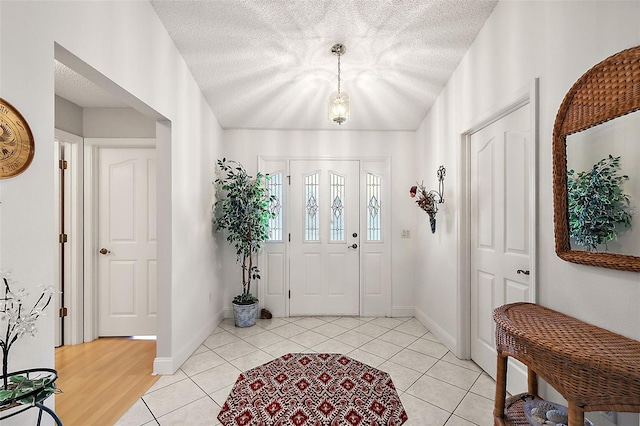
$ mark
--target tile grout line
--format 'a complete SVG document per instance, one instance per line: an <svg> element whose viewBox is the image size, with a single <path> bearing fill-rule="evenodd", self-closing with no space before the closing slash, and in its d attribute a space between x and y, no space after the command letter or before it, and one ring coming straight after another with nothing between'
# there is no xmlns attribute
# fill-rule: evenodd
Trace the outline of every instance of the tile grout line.
<svg viewBox="0 0 640 426"><path fill-rule="evenodd" d="M458 407L460 406L469 393L472 393L476 395L475 393L471 392L471 389L479 379L481 377L482 373L476 378L476 379L469 389L470 390L467 390L464 396L456 406L452 412L451 415L453 416ZM478 424L476 423L471 420L459 415L456 415L459 417L467 421L476 425ZM480 395L478 395L478 396L482 396Z"/></svg>
<svg viewBox="0 0 640 426"><path fill-rule="evenodd" d="M180 382L188 379L199 389L205 394L205 395L191 401L181 406L175 408L159 417L163 417L169 414L179 410L195 402L208 397L213 403L217 405L217 402L199 385L194 381L192 377L185 373L187 377L179 381ZM145 404L158 424L160 424L158 418L151 410L145 402ZM208 371L210 369L202 371ZM198 375L203 372L199 372ZM230 364L227 360L226 362ZM222 365L224 364L219 364Z"/></svg>
<svg viewBox="0 0 640 426"><path fill-rule="evenodd" d="M144 399L144 395L140 398L147 409L152 416L154 421L159 425L159 423L155 415L150 408Z"/></svg>

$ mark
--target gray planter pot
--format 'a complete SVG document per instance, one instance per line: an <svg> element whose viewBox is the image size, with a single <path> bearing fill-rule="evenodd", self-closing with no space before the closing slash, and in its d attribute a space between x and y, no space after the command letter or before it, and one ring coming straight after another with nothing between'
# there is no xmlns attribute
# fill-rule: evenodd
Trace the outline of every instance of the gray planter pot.
<svg viewBox="0 0 640 426"><path fill-rule="evenodd" d="M258 302L248 305L243 305L232 303L233 308L234 312L234 319L236 327L249 327L255 325L257 314L258 306Z"/></svg>

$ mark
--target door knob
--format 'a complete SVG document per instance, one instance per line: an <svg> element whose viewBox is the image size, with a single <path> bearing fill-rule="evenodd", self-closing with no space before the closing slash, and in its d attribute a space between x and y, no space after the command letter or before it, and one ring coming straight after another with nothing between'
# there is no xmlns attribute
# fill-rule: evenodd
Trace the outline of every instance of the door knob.
<svg viewBox="0 0 640 426"><path fill-rule="evenodd" d="M518 269L517 272L517 274L530 275L530 271L528 270L524 270Z"/></svg>
<svg viewBox="0 0 640 426"><path fill-rule="evenodd" d="M104 255L111 253L109 252L111 251L105 248L101 248L98 252Z"/></svg>
<svg viewBox="0 0 640 426"><path fill-rule="evenodd" d="M347 247L353 249L357 249L358 245L355 243Z"/></svg>

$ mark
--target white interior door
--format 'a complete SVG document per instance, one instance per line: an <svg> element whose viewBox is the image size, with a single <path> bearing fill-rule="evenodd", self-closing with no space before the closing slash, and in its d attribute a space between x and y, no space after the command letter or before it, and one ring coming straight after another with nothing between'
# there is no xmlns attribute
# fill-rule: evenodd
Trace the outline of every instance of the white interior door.
<svg viewBox="0 0 640 426"><path fill-rule="evenodd" d="M142 148L102 147L98 151L98 278L99 317L98 326L99 336L156 335L156 163L155 148Z"/></svg>
<svg viewBox="0 0 640 426"><path fill-rule="evenodd" d="M65 178L64 161L66 161L66 152L70 151L70 144L56 138L54 142L55 185L54 190L55 197L54 212L56 228L59 234L59 246L56 279L56 293L53 298L54 302L54 311L56 316L55 327L55 346L58 347L64 345L64 318L61 311L65 306L65 285L70 284L71 260L69 254L67 236L69 227L70 198L70 180Z"/></svg>
<svg viewBox="0 0 640 426"><path fill-rule="evenodd" d="M531 225L533 214L529 209L531 196L529 183L530 175L530 107L528 104L471 135L470 160L471 206L471 356L474 361L495 378L496 362L495 329L492 310L501 305L518 301L531 301L532 297L530 286ZM524 379L522 367L514 365L509 371L510 376L516 376Z"/></svg>
<svg viewBox="0 0 640 426"><path fill-rule="evenodd" d="M55 165L54 189L55 197L55 219L57 230L60 234L65 234L60 239L57 265L56 286L58 293L55 298L55 308L54 313L57 318L61 308L66 316L56 320L56 346L64 344L77 344L83 341L83 329L82 324L84 312L83 299L83 246L82 242L83 236L83 169L82 165L83 149L83 138L60 130L56 128L54 141ZM62 165L59 160L63 160Z"/></svg>
<svg viewBox="0 0 640 426"><path fill-rule="evenodd" d="M290 164L291 185L290 220L290 315L358 315L360 290L359 257L360 250L359 205L359 161L323 160L292 160Z"/></svg>

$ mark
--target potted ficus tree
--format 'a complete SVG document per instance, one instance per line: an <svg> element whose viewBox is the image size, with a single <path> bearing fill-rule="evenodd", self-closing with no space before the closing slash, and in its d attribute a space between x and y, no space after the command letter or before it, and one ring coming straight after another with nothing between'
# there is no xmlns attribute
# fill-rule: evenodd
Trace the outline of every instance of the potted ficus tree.
<svg viewBox="0 0 640 426"><path fill-rule="evenodd" d="M258 172L255 177L248 174L240 163L223 158L217 161L218 175L214 182L218 190L217 199L214 205L216 214L213 220L213 224L216 231L226 231L226 241L236 249L237 263L241 265L242 281L242 292L233 299L235 325L239 327L247 327L255 324L258 305L258 300L251 292L251 285L253 281L260 279L260 272L256 263L255 256L269 236L269 219L273 217L269 206L275 197L271 196L266 185L269 176Z"/></svg>

